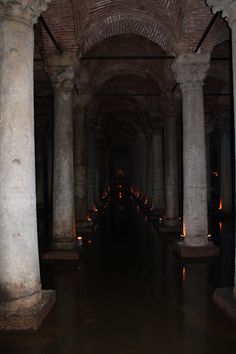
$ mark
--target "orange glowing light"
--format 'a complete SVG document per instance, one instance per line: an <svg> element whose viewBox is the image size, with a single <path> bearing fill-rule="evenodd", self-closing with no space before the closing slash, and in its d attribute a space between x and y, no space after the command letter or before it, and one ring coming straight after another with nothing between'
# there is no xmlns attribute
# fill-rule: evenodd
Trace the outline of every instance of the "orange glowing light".
<svg viewBox="0 0 236 354"><path fill-rule="evenodd" d="M186 280L186 269L187 268L183 267L182 272L182 279L184 283Z"/></svg>
<svg viewBox="0 0 236 354"><path fill-rule="evenodd" d="M221 200L220 198L220 202L218 210L222 210L223 208L222 198Z"/></svg>
<svg viewBox="0 0 236 354"><path fill-rule="evenodd" d="M183 225L183 237L186 237L186 226L184 222Z"/></svg>
<svg viewBox="0 0 236 354"><path fill-rule="evenodd" d="M223 227L223 225L221 221L219 224L220 233L221 231L222 233Z"/></svg>

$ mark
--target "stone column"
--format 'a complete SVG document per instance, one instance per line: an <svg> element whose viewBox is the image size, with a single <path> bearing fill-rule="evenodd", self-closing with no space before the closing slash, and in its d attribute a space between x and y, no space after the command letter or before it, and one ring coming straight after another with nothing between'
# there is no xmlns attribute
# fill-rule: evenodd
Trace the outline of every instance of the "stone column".
<svg viewBox="0 0 236 354"><path fill-rule="evenodd" d="M161 126L153 127L152 148L153 173L153 207L154 213L159 216L163 216L164 204L164 177L163 154L163 130Z"/></svg>
<svg viewBox="0 0 236 354"><path fill-rule="evenodd" d="M96 127L95 134L96 142L95 140L96 150L96 166L95 185L95 201L98 202L100 201L101 187L101 173L102 165L101 167L102 159L101 153L102 149L102 144L104 136L103 131L101 127Z"/></svg>
<svg viewBox="0 0 236 354"><path fill-rule="evenodd" d="M153 168L152 149L152 135L150 132L147 136L147 195L150 201L151 199L152 201L153 193Z"/></svg>
<svg viewBox="0 0 236 354"><path fill-rule="evenodd" d="M0 239L0 330L16 330L37 329L50 308L49 304L52 299L52 293L41 291L37 232L36 211L35 164L33 91L33 69L34 37L33 26L41 12L46 9L46 1L17 1L0 0L0 143L0 228L1 232Z"/></svg>
<svg viewBox="0 0 236 354"><path fill-rule="evenodd" d="M209 67L210 55L183 54L177 58L172 67L176 80L180 85L182 93L183 127L183 180L184 187L183 224L184 242L185 246L195 247L195 252L199 252L202 257L202 250L198 249L208 245L208 222L207 199L206 155L205 144L204 112L203 91L203 81L206 76L207 71Z"/></svg>
<svg viewBox="0 0 236 354"><path fill-rule="evenodd" d="M214 13L222 11L222 17L226 19L232 31L232 44L233 78L234 102L234 141L236 141L236 116L235 112L236 102L236 62L235 58L236 52L236 0L206 0L207 5L211 8ZM236 300L236 260L235 262L235 269L234 292L234 298L232 295L232 289L217 289L214 295L214 301L231 317L236 320L235 312ZM235 149L234 159L236 155L236 150ZM236 202L236 198L234 198L234 202ZM234 148L236 149L236 143Z"/></svg>
<svg viewBox="0 0 236 354"><path fill-rule="evenodd" d="M55 70L52 80L54 89L54 147L53 151L54 155L53 166L53 240L52 245L53 249L73 249L75 246L75 232L74 209L74 181L73 158L73 100L74 78L74 72L72 68L60 67Z"/></svg>
<svg viewBox="0 0 236 354"><path fill-rule="evenodd" d="M74 121L75 142L74 147L75 171L75 211L76 223L78 230L82 230L87 227L87 218L88 210L87 206L88 190L88 185L87 181L88 175L87 167L88 169L87 154L86 129L85 125L86 113L86 109L89 102L91 98L91 96L87 94L80 94L78 102L78 106L76 109Z"/></svg>
<svg viewBox="0 0 236 354"><path fill-rule="evenodd" d="M87 141L88 161L88 191L87 206L88 210L92 210L93 207L95 202L95 181L96 169L95 148L95 131L94 122L90 121L88 122L87 123Z"/></svg>
<svg viewBox="0 0 236 354"><path fill-rule="evenodd" d="M231 120L230 114L223 114L219 117L220 137L220 197L222 205L222 212L229 215L232 211L232 171L231 160L232 156L231 143L231 123L230 118Z"/></svg>
<svg viewBox="0 0 236 354"><path fill-rule="evenodd" d="M168 226L176 226L178 221L179 215L179 202L178 179L178 162L177 139L177 113L173 108L167 115L164 120L165 130L164 146L165 176L165 224Z"/></svg>

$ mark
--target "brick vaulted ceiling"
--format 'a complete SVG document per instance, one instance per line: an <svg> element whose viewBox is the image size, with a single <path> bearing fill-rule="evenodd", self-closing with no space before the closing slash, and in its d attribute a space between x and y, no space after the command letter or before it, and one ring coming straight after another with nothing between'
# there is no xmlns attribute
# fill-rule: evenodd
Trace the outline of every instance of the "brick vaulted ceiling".
<svg viewBox="0 0 236 354"><path fill-rule="evenodd" d="M78 66L78 70L84 67L89 74L89 89L95 97L94 101L97 111L105 117L112 115L114 124L106 124L110 132L115 130L115 124L119 124L120 130L125 137L125 129L130 131L133 124L132 118L139 115L138 123L146 129L149 122L147 118L147 111L152 111L154 115L160 108L159 102L162 96L171 90L175 84L171 70L171 64L174 59L144 60L144 56L176 56L182 53L192 53L197 45L213 16L203 0L56 0L52 0L44 14L44 19L63 51L73 53L77 58L86 57L116 56L120 57L135 56L137 60L130 60L126 58L119 60L95 60L83 61L82 66ZM229 30L223 19L218 18L206 39L201 47L201 53L207 52L216 56L229 54L228 42L229 38ZM207 91L212 92L217 88L217 93L229 91L229 66L227 62L212 62L208 77L206 81ZM42 55L46 57L56 53L56 49L45 30L39 23L38 28L41 38L38 42ZM216 107L215 99L211 97L206 103L207 108ZM42 78L39 67L36 75L36 89L37 81L42 83ZM107 96L108 92L115 95ZM119 95L126 92L125 96ZM44 92L50 92L46 88Z"/></svg>

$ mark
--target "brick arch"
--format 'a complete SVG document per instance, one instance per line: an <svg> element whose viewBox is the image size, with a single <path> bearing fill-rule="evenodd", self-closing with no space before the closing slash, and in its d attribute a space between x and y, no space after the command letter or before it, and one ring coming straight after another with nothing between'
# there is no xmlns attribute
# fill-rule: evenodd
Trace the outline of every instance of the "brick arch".
<svg viewBox="0 0 236 354"><path fill-rule="evenodd" d="M109 66L104 67L104 70L101 70L98 75L94 75L94 79L92 81L92 86L96 88L96 89L101 87L110 79L116 76L129 75L134 75L141 78L142 79L146 79L149 77L152 81L156 83L158 89L162 79L163 79L160 72L160 76L158 76L147 67L145 67L145 68L140 65L136 65L129 63L125 62L127 63L118 63L114 65L110 64Z"/></svg>
<svg viewBox="0 0 236 354"><path fill-rule="evenodd" d="M81 37L80 46L80 53L84 54L95 46L95 45L104 40L115 35L130 34L141 36L157 44L169 54L175 54L177 51L175 47L177 40L172 32L171 34L170 26L165 25L161 19L159 20L150 16L142 14L121 13L112 16L108 16L90 26L83 34Z"/></svg>

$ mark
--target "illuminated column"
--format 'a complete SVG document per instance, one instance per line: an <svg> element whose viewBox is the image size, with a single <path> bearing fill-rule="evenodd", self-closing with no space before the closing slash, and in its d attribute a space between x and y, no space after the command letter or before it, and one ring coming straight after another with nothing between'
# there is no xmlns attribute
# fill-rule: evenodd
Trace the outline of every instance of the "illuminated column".
<svg viewBox="0 0 236 354"><path fill-rule="evenodd" d="M159 214L157 215L163 216L164 204L164 177L163 154L163 130L161 126L153 127L152 148L152 161L153 169L152 167L153 175L153 207L154 213Z"/></svg>
<svg viewBox="0 0 236 354"><path fill-rule="evenodd" d="M87 167L88 169L87 153L86 130L85 124L86 114L86 109L91 97L89 94L81 94L79 97L79 102L75 112L74 131L75 136L74 149L75 171L75 213L76 221L77 225L80 230L87 227L87 215L88 211L87 207L88 189L88 174Z"/></svg>
<svg viewBox="0 0 236 354"><path fill-rule="evenodd" d="M165 128L165 137L164 139L165 157L164 159L165 163L165 224L168 226L173 226L177 225L179 214L179 204L178 181L178 164L177 141L177 121L176 112L173 107L171 111L167 115L164 120Z"/></svg>
<svg viewBox="0 0 236 354"><path fill-rule="evenodd" d="M231 120L230 114L222 114L219 118L220 134L220 193L221 203L220 207L222 208L222 212L228 214L232 213L232 174L231 159L232 155L231 144L231 123L230 118Z"/></svg>
<svg viewBox="0 0 236 354"><path fill-rule="evenodd" d="M208 246L208 223L207 200L206 154L205 147L204 109L203 96L203 80L205 79L207 71L209 67L210 55L205 55L185 54L178 57L173 64L172 67L176 80L180 85L182 93L183 127L183 154L184 192L183 219L184 227L185 245L194 247L199 246Z"/></svg>
<svg viewBox="0 0 236 354"><path fill-rule="evenodd" d="M33 81L34 36L33 27L42 11L46 9L48 1L26 0L18 1L0 0L0 133L0 261L0 330L22 330L37 329L48 312L53 301L54 297L53 293L41 290L38 247L36 212L35 167L35 147L34 136Z"/></svg>
<svg viewBox="0 0 236 354"><path fill-rule="evenodd" d="M54 68L54 73L52 76L52 81L54 89L54 146L53 150L54 154L53 165L53 240L52 245L53 249L71 249L75 247L74 203L74 185L73 152L73 100L74 78L74 71L70 68L60 68Z"/></svg>

